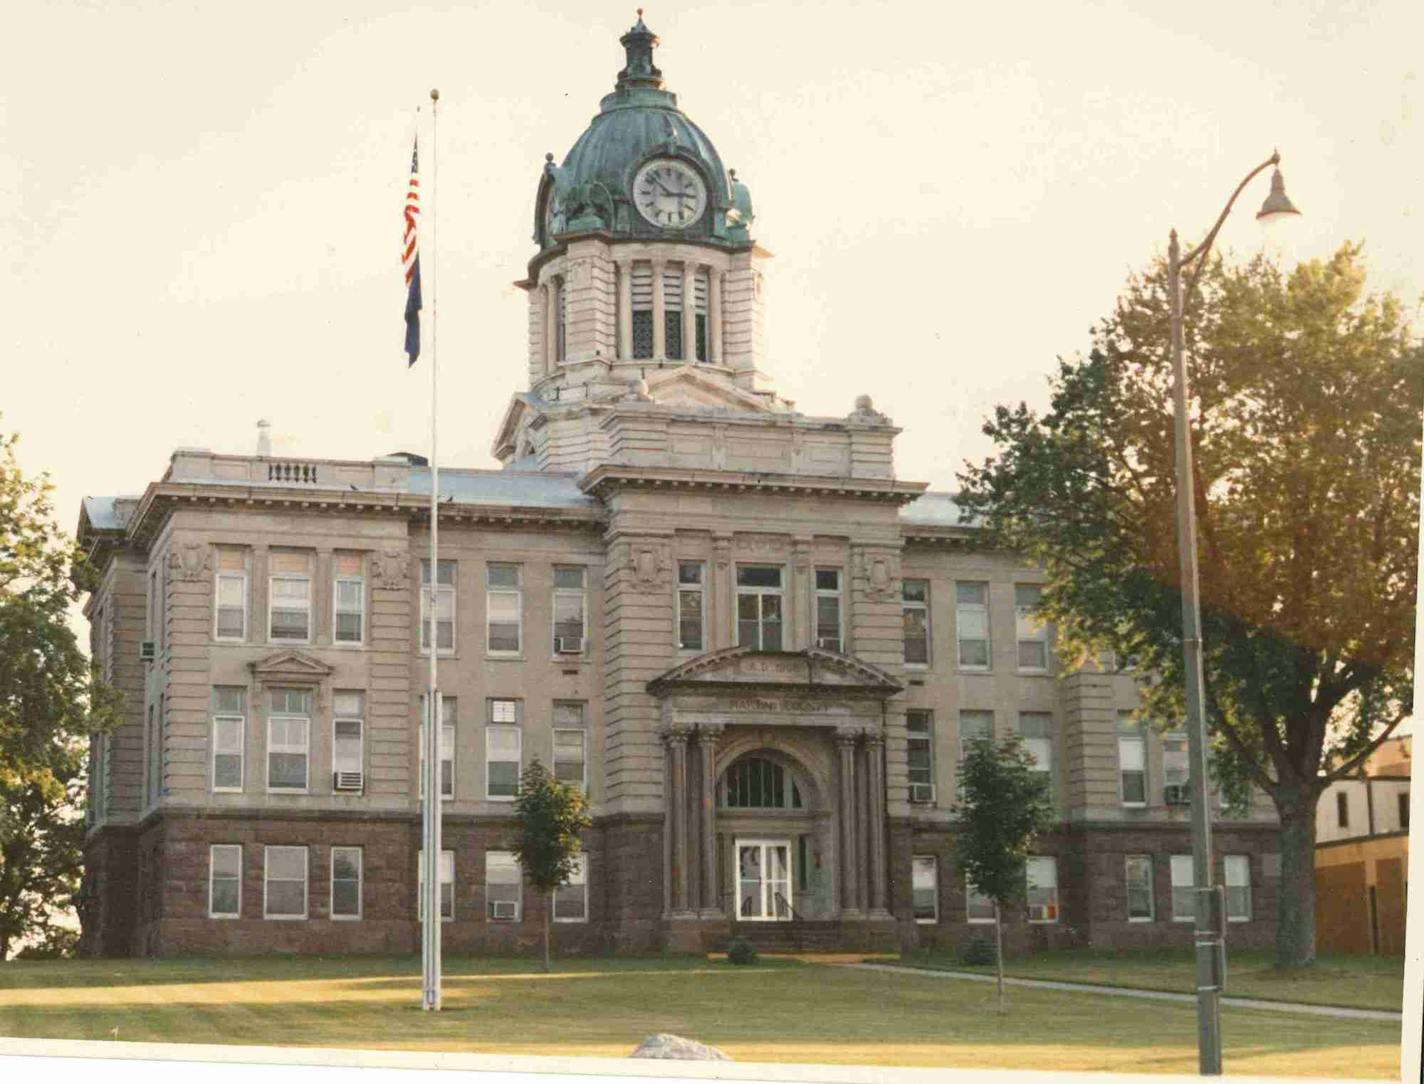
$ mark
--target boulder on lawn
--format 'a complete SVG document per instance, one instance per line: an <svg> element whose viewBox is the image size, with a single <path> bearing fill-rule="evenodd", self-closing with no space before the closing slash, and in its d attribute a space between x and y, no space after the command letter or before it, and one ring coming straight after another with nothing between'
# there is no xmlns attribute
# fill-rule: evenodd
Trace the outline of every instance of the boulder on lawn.
<svg viewBox="0 0 1424 1084"><path fill-rule="evenodd" d="M670 1034L661 1033L646 1038L632 1053L630 1057L687 1060L731 1060L726 1054L716 1048L697 1041Z"/></svg>

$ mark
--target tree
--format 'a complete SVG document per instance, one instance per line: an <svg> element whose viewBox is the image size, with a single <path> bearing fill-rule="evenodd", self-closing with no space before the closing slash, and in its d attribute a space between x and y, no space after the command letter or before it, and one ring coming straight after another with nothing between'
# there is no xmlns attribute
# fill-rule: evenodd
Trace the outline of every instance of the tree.
<svg viewBox="0 0 1424 1084"><path fill-rule="evenodd" d="M1282 864L1276 954L1278 967L1314 961L1314 815L1318 796L1331 781L1353 773L1405 716L1411 703L1424 357L1395 296L1367 293L1359 246L1346 244L1330 260L1304 262L1288 274L1265 255L1233 267L1213 260L1185 305L1184 332L1191 374L1190 431L1194 446L1205 673L1213 777L1235 804L1260 787L1279 814ZM985 428L998 454L961 475L961 506L984 526L983 544L1015 550L1043 566L1048 578L1039 613L1056 624L1071 664L1104 647L1140 661L1146 710L1159 720L1183 717L1181 613L1175 527L1169 317L1164 264L1131 277L1112 314L1093 328L1089 357L1059 361L1047 414L999 406Z"/></svg>
<svg viewBox="0 0 1424 1084"><path fill-rule="evenodd" d="M66 619L87 575L80 552L55 524L47 478L26 479L15 458L15 435L0 435L0 961L21 942L62 938L54 919L70 906L78 885L83 824L77 809L87 735L110 726L113 716L111 698L97 683Z"/></svg>
<svg viewBox="0 0 1424 1084"><path fill-rule="evenodd" d="M1005 1012L1002 941L1002 909L1023 896L1026 888L1026 860L1037 836L1051 827L1055 818L1047 785L1016 734L997 741L984 735L970 741L959 770L960 796L954 807L958 820L954 849L959 867L976 889L995 902L995 952L999 1012Z"/></svg>
<svg viewBox="0 0 1424 1084"><path fill-rule="evenodd" d="M581 847L580 832L591 825L586 797L580 788L560 782L535 758L521 776L520 790L516 805L516 836L513 847L523 871L544 900L542 940L544 970L551 970L550 927L555 889L567 883L577 869Z"/></svg>

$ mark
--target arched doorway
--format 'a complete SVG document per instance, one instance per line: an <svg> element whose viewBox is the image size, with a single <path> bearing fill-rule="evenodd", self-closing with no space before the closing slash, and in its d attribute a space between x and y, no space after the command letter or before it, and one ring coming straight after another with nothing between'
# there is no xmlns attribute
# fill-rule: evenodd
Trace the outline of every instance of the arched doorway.
<svg viewBox="0 0 1424 1084"><path fill-rule="evenodd" d="M723 772L717 783L717 815L719 842L719 880L730 917L739 922L775 922L821 916L830 910L829 846L828 817L819 806L817 790L801 766L779 751L761 749L739 755Z"/></svg>

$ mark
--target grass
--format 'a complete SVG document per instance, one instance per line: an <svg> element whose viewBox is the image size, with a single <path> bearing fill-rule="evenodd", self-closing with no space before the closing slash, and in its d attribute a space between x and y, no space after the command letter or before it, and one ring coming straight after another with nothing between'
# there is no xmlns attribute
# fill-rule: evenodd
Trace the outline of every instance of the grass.
<svg viewBox="0 0 1424 1084"><path fill-rule="evenodd" d="M1270 952L1244 950L1228 951L1226 995L1300 1003L1398 1011L1402 1010L1404 965L1402 957L1338 956L1320 957L1312 968L1287 973L1276 970ZM1195 991L1193 956L1190 949L1138 951L1076 950L1041 950L1022 957L1006 958L1005 974L1014 977L1061 980L1188 993ZM908 954L901 959L906 964L993 974L993 967L965 967L949 950Z"/></svg>
<svg viewBox="0 0 1424 1084"><path fill-rule="evenodd" d="M690 957L562 960L548 976L524 959L451 959L446 964L446 1012L420 1013L418 959L404 958L68 961L22 961L0 964L0 1035L52 1038L293 1045L624 1057L647 1035L665 1030L717 1045L737 1061L755 1061L1145 1072L1195 1072L1195 1018L1191 1006L1129 1002L1051 991L1012 989L1008 1016L995 1012L992 987L913 975L860 971L802 960L766 958L754 968ZM1400 1025L1229 1009L1223 1012L1226 1067L1234 1073L1397 1078Z"/></svg>

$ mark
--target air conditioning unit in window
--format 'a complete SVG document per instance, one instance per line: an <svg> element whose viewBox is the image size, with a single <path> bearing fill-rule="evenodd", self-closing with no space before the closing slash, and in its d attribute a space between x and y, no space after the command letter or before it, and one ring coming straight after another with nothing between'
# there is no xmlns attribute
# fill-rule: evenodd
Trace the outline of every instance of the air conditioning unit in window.
<svg viewBox="0 0 1424 1084"><path fill-rule="evenodd" d="M140 648L139 655L140 661L153 662L156 658L156 642L151 640L145 640L140 642Z"/></svg>
<svg viewBox="0 0 1424 1084"><path fill-rule="evenodd" d="M580 654L583 650L583 638L579 636L555 637L555 652L559 654Z"/></svg>
<svg viewBox="0 0 1424 1084"><path fill-rule="evenodd" d="M935 800L935 786L931 783L910 783L910 802L921 804L933 804Z"/></svg>
<svg viewBox="0 0 1424 1084"><path fill-rule="evenodd" d="M1170 784L1165 786L1163 791L1165 804L1169 806L1185 806L1190 805L1190 795L1188 786L1184 784Z"/></svg>
<svg viewBox="0 0 1424 1084"><path fill-rule="evenodd" d="M490 918L497 920L513 920L517 918L518 904L514 901L490 901Z"/></svg>
<svg viewBox="0 0 1424 1084"><path fill-rule="evenodd" d="M335 771L333 775L333 791L358 792L363 791L364 781L364 773L360 771Z"/></svg>

